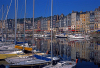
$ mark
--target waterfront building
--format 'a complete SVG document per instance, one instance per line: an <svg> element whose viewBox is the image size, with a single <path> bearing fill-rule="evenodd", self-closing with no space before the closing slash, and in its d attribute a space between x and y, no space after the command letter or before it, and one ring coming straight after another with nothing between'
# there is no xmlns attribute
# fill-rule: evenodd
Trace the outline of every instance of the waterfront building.
<svg viewBox="0 0 100 68"><path fill-rule="evenodd" d="M59 18L59 27L62 26L60 27L64 27L64 15L62 13Z"/></svg>
<svg viewBox="0 0 100 68"><path fill-rule="evenodd" d="M81 25L81 27L82 25L81 30L83 34L85 30L85 14L81 13L80 15L80 19Z"/></svg>
<svg viewBox="0 0 100 68"><path fill-rule="evenodd" d="M57 28L56 27L57 15L54 15L53 17L52 26L53 28Z"/></svg>
<svg viewBox="0 0 100 68"><path fill-rule="evenodd" d="M100 29L100 5L99 7L95 9L94 13L95 15L95 19L94 30L96 30Z"/></svg>
<svg viewBox="0 0 100 68"><path fill-rule="evenodd" d="M68 14L67 17L67 23L66 24L68 25L66 25L68 28L68 32L66 33L70 33L71 31L71 14Z"/></svg>
<svg viewBox="0 0 100 68"><path fill-rule="evenodd" d="M90 30L89 23L90 25L90 13L88 12L84 12L80 13L80 21L82 25L81 29L82 33L87 34Z"/></svg>
<svg viewBox="0 0 100 68"><path fill-rule="evenodd" d="M73 11L72 10L71 17L71 30L74 31L76 30L76 18L77 12Z"/></svg>
<svg viewBox="0 0 100 68"><path fill-rule="evenodd" d="M37 21L35 21L34 24L34 29L35 33L40 33L41 29L41 21L39 20Z"/></svg>
<svg viewBox="0 0 100 68"><path fill-rule="evenodd" d="M85 32L87 35L90 31L90 26L89 28L90 22L90 13L86 11L85 18L85 25L86 23L85 28Z"/></svg>
<svg viewBox="0 0 100 68"><path fill-rule="evenodd" d="M50 32L50 20L48 20L47 23L48 32Z"/></svg>
<svg viewBox="0 0 100 68"><path fill-rule="evenodd" d="M56 16L55 28L56 33L54 34L58 34L59 32L59 15Z"/></svg>
<svg viewBox="0 0 100 68"><path fill-rule="evenodd" d="M31 18L30 20L26 20L25 22L27 23L31 23Z"/></svg>
<svg viewBox="0 0 100 68"><path fill-rule="evenodd" d="M38 19L37 26L38 31L42 30L41 29L41 21L39 20Z"/></svg>
<svg viewBox="0 0 100 68"><path fill-rule="evenodd" d="M52 20L52 24L53 32L56 32L56 27L57 15L54 15Z"/></svg>
<svg viewBox="0 0 100 68"><path fill-rule="evenodd" d="M14 24L13 20L8 20L7 24L9 24L5 26L8 26L7 31L7 33L13 33L14 27L13 28Z"/></svg>
<svg viewBox="0 0 100 68"><path fill-rule="evenodd" d="M37 21L35 21L34 24L34 29L37 29Z"/></svg>
<svg viewBox="0 0 100 68"><path fill-rule="evenodd" d="M94 31L94 27L95 19L94 11L90 11L90 32L93 32Z"/></svg>
<svg viewBox="0 0 100 68"><path fill-rule="evenodd" d="M62 13L59 17L59 32L63 32L64 22L64 15Z"/></svg>
<svg viewBox="0 0 100 68"><path fill-rule="evenodd" d="M57 19L55 24L56 26L54 27L58 28L59 26L59 15L57 15Z"/></svg>
<svg viewBox="0 0 100 68"><path fill-rule="evenodd" d="M17 31L22 32L23 32L24 28L24 24L20 23L18 23L17 26Z"/></svg>
<svg viewBox="0 0 100 68"><path fill-rule="evenodd" d="M80 33L81 31L81 27L80 18L80 14L81 13L77 12L76 19L76 29L77 33Z"/></svg>
<svg viewBox="0 0 100 68"><path fill-rule="evenodd" d="M68 24L67 22L68 25L66 26L71 26L71 14L66 15L68 16L67 20L68 18Z"/></svg>
<svg viewBox="0 0 100 68"><path fill-rule="evenodd" d="M37 21L35 21L34 24L34 33L37 33Z"/></svg>
<svg viewBox="0 0 100 68"><path fill-rule="evenodd" d="M29 20L28 19L25 23L25 30L30 30L32 25L32 22Z"/></svg>
<svg viewBox="0 0 100 68"><path fill-rule="evenodd" d="M47 18L44 18L43 21L43 30L46 31L48 30L47 23Z"/></svg>
<svg viewBox="0 0 100 68"><path fill-rule="evenodd" d="M44 25L43 26L44 21L43 18L39 21L41 21L41 33L45 32L44 31L43 29Z"/></svg>
<svg viewBox="0 0 100 68"><path fill-rule="evenodd" d="M12 29L13 23L12 25L12 20L11 20L7 22L8 24L8 29Z"/></svg>
<svg viewBox="0 0 100 68"><path fill-rule="evenodd" d="M0 33L2 33L2 21L0 21Z"/></svg>

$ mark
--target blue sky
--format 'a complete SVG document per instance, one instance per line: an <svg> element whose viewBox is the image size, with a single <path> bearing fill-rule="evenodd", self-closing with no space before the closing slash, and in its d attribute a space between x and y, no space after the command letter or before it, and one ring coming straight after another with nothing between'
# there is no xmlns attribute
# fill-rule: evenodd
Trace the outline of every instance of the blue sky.
<svg viewBox="0 0 100 68"><path fill-rule="evenodd" d="M58 15L56 14L61 15L63 13L65 15L66 15L72 12L72 10L77 11L81 12L79 11L85 11L83 12L87 11L91 11L91 10L93 11L100 6L100 0L53 0L53 15ZM44 16L42 17L47 17L51 15L51 0L35 0L35 8L34 12L35 10L35 16L34 14L35 18L37 17ZM28 18L32 18L33 16L33 0L27 0L26 11L26 17ZM18 17L16 18L22 18L24 17L25 3L24 1L26 0L18 0ZM14 19L15 17L15 0L12 0L12 2L8 15L8 20L9 18ZM5 20L6 14L7 11L5 10L7 9L6 7L10 5L11 0L0 0L0 10L1 8L3 4L4 6L4 11L5 9L4 18ZM2 12L0 11L0 20L2 17Z"/></svg>

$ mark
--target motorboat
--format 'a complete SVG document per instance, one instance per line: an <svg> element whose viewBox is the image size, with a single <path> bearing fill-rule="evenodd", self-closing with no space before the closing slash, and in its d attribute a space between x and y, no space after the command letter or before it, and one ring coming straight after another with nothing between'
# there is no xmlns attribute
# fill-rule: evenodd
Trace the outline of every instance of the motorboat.
<svg viewBox="0 0 100 68"><path fill-rule="evenodd" d="M57 38L67 38L67 35L61 34L57 35L54 36Z"/></svg>

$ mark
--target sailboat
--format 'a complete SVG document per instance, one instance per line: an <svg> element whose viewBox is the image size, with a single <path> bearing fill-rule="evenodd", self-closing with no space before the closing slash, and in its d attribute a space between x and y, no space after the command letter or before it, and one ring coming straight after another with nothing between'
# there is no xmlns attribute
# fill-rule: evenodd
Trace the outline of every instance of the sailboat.
<svg viewBox="0 0 100 68"><path fill-rule="evenodd" d="M25 18L26 18L26 0L25 0L25 14L24 14L24 40L23 40L24 42L16 42L16 27L15 27L15 48L17 48L17 49L26 50L26 51L32 51L32 47L29 47L29 46L27 42L25 42ZM17 23L15 22L15 23ZM17 20L16 20L17 21ZM16 24L15 24L16 25ZM22 44L22 45L21 44Z"/></svg>
<svg viewBox="0 0 100 68"><path fill-rule="evenodd" d="M22 55L18 57L19 56L10 58L4 59L9 63L11 64L8 66L12 67L16 67L29 66L33 66L41 64L42 65L43 64L47 64L51 62L40 59L36 59L35 56L34 58L32 54L28 54L26 55ZM33 28L34 26L34 0L33 1ZM25 1L26 1L27 0L25 0ZM34 34L34 33L33 32L33 34ZM34 38L34 37L33 36L33 38Z"/></svg>
<svg viewBox="0 0 100 68"><path fill-rule="evenodd" d="M9 45L5 44L7 45L5 46L0 47L0 50L2 50L2 54L1 52L0 57L1 55L0 59L5 59L10 57L17 56L17 54L22 53L22 51L14 51L17 49L14 49L14 45ZM7 14L6 17L7 19L8 11L10 10L7 10ZM11 7L12 0L11 1L10 5ZM9 9L10 9L10 8L9 7Z"/></svg>
<svg viewBox="0 0 100 68"><path fill-rule="evenodd" d="M58 62L57 64L53 66L52 64L51 65L46 66L42 68L71 68L74 67L76 65L76 62L73 62L73 61L60 61L60 62ZM53 0L51 0L51 17L52 17L52 7L53 7ZM52 54L51 54L51 58L53 59ZM51 34L51 40L52 40L52 34ZM52 21L52 18L51 18L51 21ZM51 47L51 50L52 50L52 47ZM51 63L52 63L52 60ZM52 27L52 26L51 26ZM52 28L51 28L52 29ZM52 31L52 30L51 30ZM51 32L52 33L52 32ZM51 43L52 44L52 43ZM51 52L52 53L52 52Z"/></svg>

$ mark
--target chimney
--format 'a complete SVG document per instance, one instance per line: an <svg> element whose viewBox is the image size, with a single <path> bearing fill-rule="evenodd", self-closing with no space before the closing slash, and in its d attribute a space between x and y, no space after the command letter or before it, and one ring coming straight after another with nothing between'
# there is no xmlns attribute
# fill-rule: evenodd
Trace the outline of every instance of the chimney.
<svg viewBox="0 0 100 68"><path fill-rule="evenodd" d="M82 11L79 12L82 13Z"/></svg>
<svg viewBox="0 0 100 68"><path fill-rule="evenodd" d="M72 12L73 13L74 13L73 9Z"/></svg>

